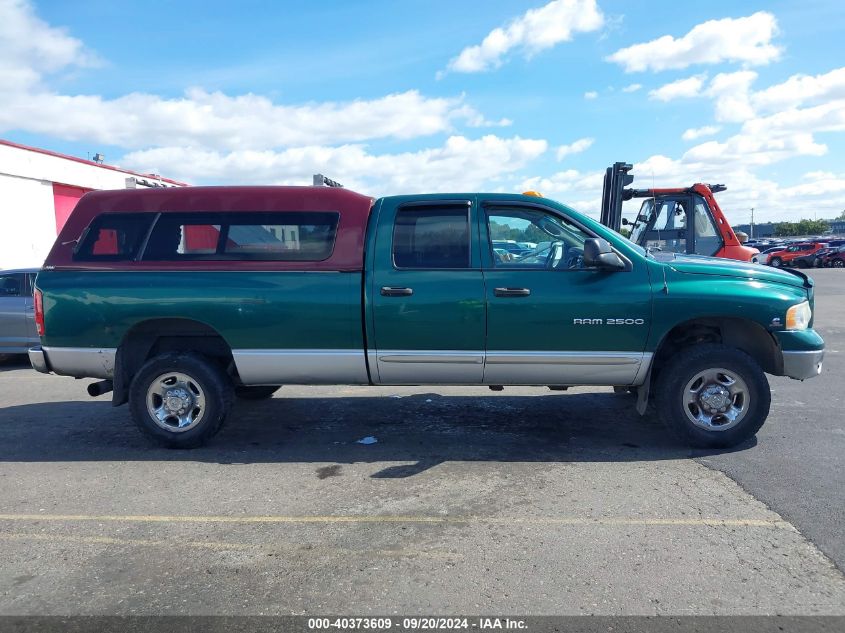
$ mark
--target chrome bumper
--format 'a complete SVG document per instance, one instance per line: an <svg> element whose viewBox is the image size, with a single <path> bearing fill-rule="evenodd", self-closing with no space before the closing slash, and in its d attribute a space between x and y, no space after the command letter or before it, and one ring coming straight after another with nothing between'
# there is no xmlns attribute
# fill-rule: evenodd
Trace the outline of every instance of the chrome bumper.
<svg viewBox="0 0 845 633"><path fill-rule="evenodd" d="M784 375L799 380L803 380L817 376L821 373L824 353L824 350L814 350L810 351L783 351L783 363Z"/></svg>
<svg viewBox="0 0 845 633"><path fill-rule="evenodd" d="M28 350L28 357L33 369L41 373L50 373L48 366L46 357L41 347L35 347Z"/></svg>

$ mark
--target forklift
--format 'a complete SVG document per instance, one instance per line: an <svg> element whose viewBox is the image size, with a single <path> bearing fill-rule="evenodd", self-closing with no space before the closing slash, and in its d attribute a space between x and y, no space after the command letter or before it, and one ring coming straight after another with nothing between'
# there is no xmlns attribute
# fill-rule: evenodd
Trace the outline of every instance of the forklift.
<svg viewBox="0 0 845 633"><path fill-rule="evenodd" d="M713 185L698 183L686 188L639 189L625 188L633 182L632 163L617 162L606 170L604 181L601 211L601 224L619 232L623 224L631 226L630 240L642 247L660 251L718 257L750 262L759 251L744 245L747 236L733 230L716 201L714 194L727 190L724 184ZM644 198L634 223L622 218L623 202L634 198Z"/></svg>

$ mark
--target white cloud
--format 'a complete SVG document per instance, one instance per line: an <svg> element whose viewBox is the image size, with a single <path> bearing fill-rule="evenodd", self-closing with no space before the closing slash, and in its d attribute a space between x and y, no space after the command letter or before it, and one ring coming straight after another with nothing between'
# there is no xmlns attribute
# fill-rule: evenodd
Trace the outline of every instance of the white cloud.
<svg viewBox="0 0 845 633"><path fill-rule="evenodd" d="M558 161L562 160L567 156L583 152L589 148L594 144L594 138L581 138L570 144L559 146L556 150L556 156Z"/></svg>
<svg viewBox="0 0 845 633"><path fill-rule="evenodd" d="M713 135L717 133L722 129L718 126L703 126L699 128L691 128L686 130L682 135L682 139L686 141L692 141L704 137Z"/></svg>
<svg viewBox="0 0 845 633"><path fill-rule="evenodd" d="M638 83L634 83L629 85L622 88L622 92L627 93L632 93L638 91L642 88L642 85Z"/></svg>
<svg viewBox="0 0 845 633"><path fill-rule="evenodd" d="M731 73L721 73L715 76L711 82L707 94L713 99L715 106L715 116L718 121L729 122L741 122L753 117L755 113L750 97L751 84L758 78L757 73L752 71L739 71Z"/></svg>
<svg viewBox="0 0 845 633"><path fill-rule="evenodd" d="M627 72L660 71L671 69L682 69L695 64L713 64L727 61L743 63L749 65L763 65L778 59L782 50L770 41L778 33L777 22L772 14L762 11L747 17L712 20L697 25L685 35L677 39L669 35L621 49L609 56L606 60L621 64Z"/></svg>
<svg viewBox="0 0 845 633"><path fill-rule="evenodd" d="M707 75L697 75L671 82L649 92L649 99L667 102L675 99L684 98L691 98L701 96L701 91Z"/></svg>
<svg viewBox="0 0 845 633"><path fill-rule="evenodd" d="M39 19L30 3L22 0L0 0L0 132L22 130L63 139L132 148L156 146L191 145L225 150L348 143L384 138L403 140L436 134L453 133L459 124L475 127L510 126L511 120L490 121L468 103L463 95L448 97L426 97L414 89L367 100L294 104L281 104L257 94L229 95L196 88L188 89L182 97L166 98L153 94L133 93L109 99L98 95L67 95L50 90L46 83L52 73L65 72L96 62L81 41Z"/></svg>
<svg viewBox="0 0 845 633"><path fill-rule="evenodd" d="M175 178L195 182L262 184L307 184L314 173L324 173L340 180L348 187L381 195L428 191L433 192L481 189L487 184L524 168L527 164L547 151L548 145L545 140L525 139L519 137L503 138L488 134L478 140L453 135L440 147L393 154L371 154L364 145L312 146L291 148L280 151L237 150L226 152L190 147L164 147L130 153L122 159L123 166L146 172L163 173Z"/></svg>
<svg viewBox="0 0 845 633"><path fill-rule="evenodd" d="M593 100L598 98L598 92L596 91L589 91L584 93L584 99L589 100Z"/></svg>
<svg viewBox="0 0 845 633"><path fill-rule="evenodd" d="M97 63L97 57L85 49L81 41L68 35L64 29L52 27L37 17L30 3L24 0L0 0L0 92L31 87L38 84L43 76L73 66L90 66Z"/></svg>
<svg viewBox="0 0 845 633"><path fill-rule="evenodd" d="M563 42L571 40L575 33L595 31L602 27L605 19L594 0L554 0L542 7L529 10L503 27L496 28L487 35L480 44L464 48L459 55L450 61L447 67L449 71L468 73L480 72L500 67L504 62L503 58L511 51L516 50L528 57Z"/></svg>
<svg viewBox="0 0 845 633"><path fill-rule="evenodd" d="M800 74L792 76L786 81L755 93L753 97L754 106L762 110L772 112L794 107L809 102L816 102L828 99L840 99L845 98L845 66L831 71L827 73L814 76Z"/></svg>
<svg viewBox="0 0 845 633"><path fill-rule="evenodd" d="M452 131L455 123L461 121L471 126L492 125L461 98L428 98L413 90L375 99L290 105L276 104L266 97L250 94L234 96L191 89L182 98L168 99L156 95L135 93L113 99L92 95L68 96L48 92L24 93L7 96L0 113L0 130L20 129L70 140L83 140L127 147L158 145L200 145L221 149L278 147L291 145L354 142L378 138L405 139ZM503 120L495 125L505 125L509 121Z"/></svg>
<svg viewBox="0 0 845 633"><path fill-rule="evenodd" d="M578 210L589 214L597 218L599 214L604 171L583 172L572 169L557 172L547 177L533 177L525 179L515 186L516 191L535 190L541 192L544 196L556 199Z"/></svg>

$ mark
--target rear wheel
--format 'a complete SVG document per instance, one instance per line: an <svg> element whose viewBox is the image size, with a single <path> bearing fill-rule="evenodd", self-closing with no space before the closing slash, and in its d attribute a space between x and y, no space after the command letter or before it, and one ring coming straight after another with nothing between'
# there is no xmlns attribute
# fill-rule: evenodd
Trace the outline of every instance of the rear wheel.
<svg viewBox="0 0 845 633"><path fill-rule="evenodd" d="M782 267L783 263L783 260L779 257L774 257L769 261L769 265L773 267L778 268Z"/></svg>
<svg viewBox="0 0 845 633"><path fill-rule="evenodd" d="M832 261L832 266L836 268L841 268L845 267L845 260L841 259L836 259Z"/></svg>
<svg viewBox="0 0 845 633"><path fill-rule="evenodd" d="M202 445L219 431L233 403L234 395L231 381L222 368L209 358L193 353L168 353L149 360L135 376L130 387L129 402L132 417L141 431L160 445L170 448L192 448Z"/></svg>
<svg viewBox="0 0 845 633"><path fill-rule="evenodd" d="M238 398L248 400L260 400L270 398L281 386L235 386L235 394Z"/></svg>
<svg viewBox="0 0 845 633"><path fill-rule="evenodd" d="M770 389L765 374L755 360L740 350L719 344L705 344L679 351L661 370L656 383L655 405L661 421L686 443L692 446L706 448L724 448L736 445L754 436L764 423L770 408Z"/></svg>
<svg viewBox="0 0 845 633"><path fill-rule="evenodd" d="M797 263L797 267L800 269L804 269L808 267L808 266L805 260L799 260L795 263Z"/></svg>

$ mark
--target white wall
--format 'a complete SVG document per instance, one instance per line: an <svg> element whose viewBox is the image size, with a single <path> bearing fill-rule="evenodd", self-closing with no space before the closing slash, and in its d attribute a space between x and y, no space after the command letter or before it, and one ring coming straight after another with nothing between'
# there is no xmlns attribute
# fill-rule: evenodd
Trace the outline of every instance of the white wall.
<svg viewBox="0 0 845 633"><path fill-rule="evenodd" d="M126 187L126 178L132 176L131 172L118 171L86 163L82 163L60 157L15 147L0 144L0 174L9 174L38 180L42 180L92 189L121 189Z"/></svg>
<svg viewBox="0 0 845 633"><path fill-rule="evenodd" d="M56 183L91 189L125 189L127 179L136 175L131 172L120 171L21 148L0 144L0 269L31 267L41 266L56 237L55 210L52 184Z"/></svg>
<svg viewBox="0 0 845 633"><path fill-rule="evenodd" d="M17 178L0 174L0 269L31 267L41 266L55 239L56 233L54 202L52 182Z"/></svg>

